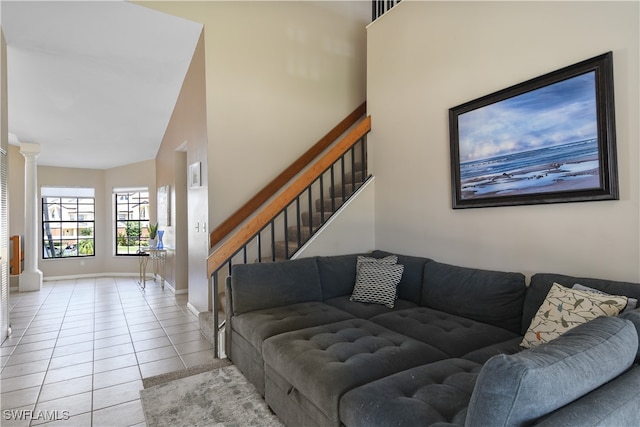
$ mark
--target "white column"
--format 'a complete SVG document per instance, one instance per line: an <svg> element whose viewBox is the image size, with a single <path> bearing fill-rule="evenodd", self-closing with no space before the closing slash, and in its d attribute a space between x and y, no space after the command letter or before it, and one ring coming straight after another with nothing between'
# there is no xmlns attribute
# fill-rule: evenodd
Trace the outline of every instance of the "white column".
<svg viewBox="0 0 640 427"><path fill-rule="evenodd" d="M25 158L25 210L24 270L20 277L19 286L19 291L37 291L41 289L42 285L42 273L38 268L38 228L38 207L37 174L37 158L40 152L40 145L35 143L26 143L20 142L20 152Z"/></svg>

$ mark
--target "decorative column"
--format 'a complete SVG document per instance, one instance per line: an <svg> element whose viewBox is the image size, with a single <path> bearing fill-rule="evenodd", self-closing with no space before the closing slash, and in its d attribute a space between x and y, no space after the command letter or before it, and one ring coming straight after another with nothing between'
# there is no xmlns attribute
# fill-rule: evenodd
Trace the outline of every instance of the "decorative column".
<svg viewBox="0 0 640 427"><path fill-rule="evenodd" d="M38 212L37 169L37 158L40 152L40 145L36 143L26 143L20 142L20 152L25 158L25 210L24 271L20 276L19 285L19 291L39 291L42 286L42 273L38 268Z"/></svg>

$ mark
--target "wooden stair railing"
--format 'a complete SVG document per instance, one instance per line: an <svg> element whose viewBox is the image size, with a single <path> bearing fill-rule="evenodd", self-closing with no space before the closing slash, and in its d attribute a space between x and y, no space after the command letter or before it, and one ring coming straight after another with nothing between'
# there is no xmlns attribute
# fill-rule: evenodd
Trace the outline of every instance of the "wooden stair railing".
<svg viewBox="0 0 640 427"><path fill-rule="evenodd" d="M362 121L347 135L328 152L299 177L277 197L236 233L211 253L207 260L207 268L209 276L225 264L230 257L235 253L261 229L270 222L272 218L295 199L298 194L308 186L323 172L352 146L368 133L371 128L371 120L369 115Z"/></svg>
<svg viewBox="0 0 640 427"><path fill-rule="evenodd" d="M338 142L281 191L275 198L261 209L228 239L213 249L207 260L207 269L211 282L211 301L214 335L213 340L215 357L220 357L219 336L220 326L218 311L220 307L218 279L230 276L232 266L237 263L260 262L267 262L290 258L316 232L324 225L336 210L363 185L368 178L366 154L366 136L371 129L371 119L368 115L358 123ZM317 211L313 212L313 197L319 194L320 198L315 204ZM271 241L270 246L265 248L264 252L271 252L266 257L263 252L264 241ZM309 212L300 212L303 206L308 206ZM228 267L227 275L221 274L225 266ZM290 228L289 217L295 217ZM284 241L275 242L281 236Z"/></svg>
<svg viewBox="0 0 640 427"><path fill-rule="evenodd" d="M308 150L297 159L287 168L269 183L247 202L213 230L210 234L210 248L214 248L219 243L237 227L241 224L282 188L295 176L311 163L314 159L334 142L361 118L366 112L366 102L364 102L351 113Z"/></svg>

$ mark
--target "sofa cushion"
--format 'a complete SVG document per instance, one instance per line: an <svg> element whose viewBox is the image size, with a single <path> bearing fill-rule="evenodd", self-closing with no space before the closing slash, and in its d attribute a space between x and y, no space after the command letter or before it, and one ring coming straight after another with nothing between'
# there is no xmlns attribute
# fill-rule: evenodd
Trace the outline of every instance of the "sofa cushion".
<svg viewBox="0 0 640 427"><path fill-rule="evenodd" d="M253 311L232 317L231 327L251 343L254 348L261 354L263 341L272 336L282 333L354 318L351 314L320 302L309 302Z"/></svg>
<svg viewBox="0 0 640 427"><path fill-rule="evenodd" d="M404 268L403 265L392 264L363 261L359 261L365 257L358 257L358 262L356 276L356 280L350 300L360 302L381 304L393 309L396 299L396 288L401 279Z"/></svg>
<svg viewBox="0 0 640 427"><path fill-rule="evenodd" d="M251 311L282 306L304 302L321 301L322 293L317 263L315 258L304 258L300 259L270 263L240 264L233 266L231 277L231 287L233 294L233 311L236 315Z"/></svg>
<svg viewBox="0 0 640 427"><path fill-rule="evenodd" d="M532 276L530 283L527 289L523 310L521 334L524 334L529 326L533 318L549 291L554 282L570 288L576 283L593 288L597 289L612 295L622 295L640 300L640 284L636 283L616 281L592 278L586 278L547 273L537 273Z"/></svg>
<svg viewBox="0 0 640 427"><path fill-rule="evenodd" d="M524 348L529 348L552 340L578 325L585 323L599 316L615 316L627 305L627 298L568 288L554 283L549 292L532 321L521 343Z"/></svg>
<svg viewBox="0 0 640 427"><path fill-rule="evenodd" d="M397 294L398 298L413 302L417 305L420 305L422 292L422 284L424 272L424 265L432 260L428 258L407 255L397 254L397 263L404 266L404 270L402 278L397 287ZM375 250L370 254L377 258L385 257L391 255L395 255L388 252L379 250Z"/></svg>
<svg viewBox="0 0 640 427"><path fill-rule="evenodd" d="M421 305L506 329L519 334L521 327L522 310L526 288L524 275L520 273L483 270L450 265L433 261L425 263Z"/></svg>
<svg viewBox="0 0 640 427"><path fill-rule="evenodd" d="M463 425L466 415L466 411L481 365L468 360L458 359L448 359L420 366L383 378L349 391L340 399L340 419L343 424L352 427L368 427L373 425L386 426L407 426L416 425L427 426L437 423L448 423Z"/></svg>
<svg viewBox="0 0 640 427"><path fill-rule="evenodd" d="M638 345L638 336L631 322L614 317L599 317L587 323L577 326L557 339L514 355L499 355L492 358L484 365L478 377L467 412L466 426L518 426L531 424L541 417L575 400L619 375L632 365Z"/></svg>
<svg viewBox="0 0 640 427"><path fill-rule="evenodd" d="M338 401L345 392L376 379L413 367L445 358L446 354L428 345L384 328L367 320L354 319L277 335L266 340L263 345L263 353L267 373L271 369L276 372L290 385L291 393L299 394L309 401L323 413L335 425L339 425L338 408ZM264 392L268 404L271 398L268 386Z"/></svg>
<svg viewBox="0 0 640 427"><path fill-rule="evenodd" d="M513 332L501 328L425 307L417 307L404 310L391 312L373 317L370 320L389 329L429 344L443 351L450 357L459 357L471 351L511 339L518 336Z"/></svg>
<svg viewBox="0 0 640 427"><path fill-rule="evenodd" d="M520 345L521 341L521 336L518 336L509 340L490 345L477 350L474 350L462 356L461 358L473 361L477 363L484 364L493 356L501 354L514 354L524 350Z"/></svg>
<svg viewBox="0 0 640 427"><path fill-rule="evenodd" d="M350 295L354 287L356 275L356 265L358 255L370 255L368 254L356 254L352 255L322 256L317 257L317 261L322 291L322 301L333 298L348 295Z"/></svg>
<svg viewBox="0 0 640 427"><path fill-rule="evenodd" d="M384 305L369 303L363 303L350 300L350 296L343 296L325 300L324 303L332 306L349 313L358 318L364 319L368 319L377 315L410 308L418 306L410 301L408 301L401 299L396 299L393 309Z"/></svg>

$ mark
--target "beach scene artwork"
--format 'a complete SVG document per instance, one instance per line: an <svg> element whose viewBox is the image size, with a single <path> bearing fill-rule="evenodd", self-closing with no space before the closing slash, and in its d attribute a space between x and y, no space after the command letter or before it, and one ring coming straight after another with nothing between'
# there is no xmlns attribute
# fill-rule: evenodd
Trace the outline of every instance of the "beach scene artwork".
<svg viewBox="0 0 640 427"><path fill-rule="evenodd" d="M495 197L571 191L600 188L598 127L596 97L595 70L530 91L462 114L458 115L460 196L462 200L468 200Z"/></svg>

